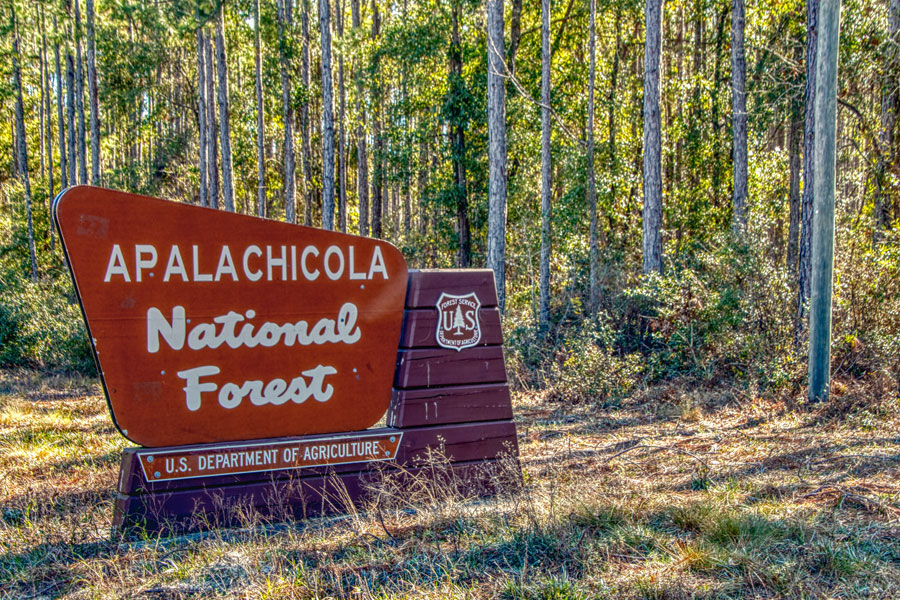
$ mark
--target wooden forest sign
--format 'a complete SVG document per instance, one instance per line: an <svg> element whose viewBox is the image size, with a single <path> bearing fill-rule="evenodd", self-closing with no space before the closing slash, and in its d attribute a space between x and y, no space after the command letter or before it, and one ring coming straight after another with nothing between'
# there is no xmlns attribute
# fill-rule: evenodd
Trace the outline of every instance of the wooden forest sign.
<svg viewBox="0 0 900 600"><path fill-rule="evenodd" d="M55 201L54 213L84 312L114 420L123 435L144 446L177 445L359 430L372 426L383 415L389 403L407 279L407 266L398 249L385 242L81 185L64 191Z"/></svg>
<svg viewBox="0 0 900 600"><path fill-rule="evenodd" d="M505 370L500 319L492 270L408 270L400 252L386 242L80 185L63 191L54 202L54 213L89 332L114 422L122 434L142 446L123 450L113 523L118 529L174 532L237 524L248 508L280 519L343 511L367 498L380 477L439 479L484 495L497 490L503 455L517 456L516 433ZM370 429L385 416L386 427ZM444 459L437 467L432 461L436 453Z"/></svg>

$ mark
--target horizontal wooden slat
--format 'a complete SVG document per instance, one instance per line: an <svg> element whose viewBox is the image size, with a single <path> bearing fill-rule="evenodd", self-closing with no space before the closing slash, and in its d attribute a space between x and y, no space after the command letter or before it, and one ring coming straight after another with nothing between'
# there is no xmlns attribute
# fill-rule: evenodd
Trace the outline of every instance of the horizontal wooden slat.
<svg viewBox="0 0 900 600"><path fill-rule="evenodd" d="M354 472L344 474L258 482L243 485L186 490L147 496L132 496L119 494L116 501L113 522L113 527L139 534L143 529L169 534L248 524L243 518L250 511L268 519L285 520L345 512L373 497L385 473L377 472ZM491 460L455 464L444 467L410 470L403 473L393 472L392 486L407 484L415 477L426 477L439 489L451 485L462 493L480 495L496 493L500 487L515 486L520 482L515 473L506 473L498 461Z"/></svg>
<svg viewBox="0 0 900 600"><path fill-rule="evenodd" d="M395 373L394 387L400 389L488 383L498 383L507 381L502 346L470 347L459 351L451 349L423 349L401 350L398 355L398 364Z"/></svg>
<svg viewBox="0 0 900 600"><path fill-rule="evenodd" d="M435 307L423 309L407 309L405 312L400 344L400 348L435 348L439 347L436 336L439 313ZM482 308L478 313L478 317L481 336L478 346L493 345L501 345L503 341L499 308Z"/></svg>
<svg viewBox="0 0 900 600"><path fill-rule="evenodd" d="M409 282L407 290L406 303L406 308L425 308L435 307L438 299L442 293L461 295L475 293L483 307L497 306L497 295L492 269L474 269L454 270L441 270L409 270Z"/></svg>
<svg viewBox="0 0 900 600"><path fill-rule="evenodd" d="M392 427L404 428L431 425L512 419L512 411L510 395L507 383L475 385L407 390L394 390L391 406L388 413L387 424Z"/></svg>
<svg viewBox="0 0 900 600"><path fill-rule="evenodd" d="M402 431L403 436L395 461L386 461L378 463L377 469L390 469L397 466L414 467L429 454L429 448L434 451L441 450L453 463L484 459L492 459L505 454L517 453L515 425L511 420L501 421L433 426ZM143 449L127 448L123 454L118 491L123 494L157 493L209 487L220 487L234 485L246 485L251 483L337 473L355 472L370 469L371 463L354 463L325 467L290 469L275 471L223 475L189 479L147 482L135 454ZM397 429L385 428L365 431L371 433L380 431L402 433ZM163 452L174 448L155 448L154 452Z"/></svg>

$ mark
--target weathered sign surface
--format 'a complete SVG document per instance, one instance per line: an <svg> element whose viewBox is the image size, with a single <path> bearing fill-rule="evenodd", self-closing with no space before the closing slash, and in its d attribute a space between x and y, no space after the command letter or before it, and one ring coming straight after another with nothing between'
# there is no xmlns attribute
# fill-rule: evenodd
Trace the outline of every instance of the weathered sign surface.
<svg viewBox="0 0 900 600"><path fill-rule="evenodd" d="M385 242L81 185L64 191L54 202L54 214L82 304L115 424L126 437L144 446L180 445L363 430L379 421L390 401L407 285L407 266L398 249ZM454 312L449 337L466 330L467 304L461 327ZM479 343L467 337L461 344Z"/></svg>

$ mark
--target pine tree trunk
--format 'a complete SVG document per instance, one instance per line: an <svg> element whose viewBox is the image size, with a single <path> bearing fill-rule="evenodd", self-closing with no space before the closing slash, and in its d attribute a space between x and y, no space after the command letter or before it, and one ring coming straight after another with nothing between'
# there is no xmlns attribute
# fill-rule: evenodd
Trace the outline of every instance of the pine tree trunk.
<svg viewBox="0 0 900 600"><path fill-rule="evenodd" d="M802 126L798 109L794 109L791 116L789 140L789 227L786 259L788 271L792 281L796 278L798 262L798 240L800 225L800 172L801 164L800 149L802 142Z"/></svg>
<svg viewBox="0 0 900 600"><path fill-rule="evenodd" d="M595 106L596 58L596 0L590 0L589 45L589 80L588 91L586 144L587 180L586 192L589 211L590 226L589 237L589 291L588 310L592 315L597 311L599 266L597 205L596 184L594 168L594 128Z"/></svg>
<svg viewBox="0 0 900 600"><path fill-rule="evenodd" d="M662 273L662 250L661 241L662 205L660 106L659 103L662 0L647 0L645 14L645 53L643 117L644 127L643 168L643 189L644 195L642 216L643 226L643 273L647 274L654 271Z"/></svg>
<svg viewBox="0 0 900 600"><path fill-rule="evenodd" d="M283 184L285 219L289 223L296 223L296 197L295 188L296 182L293 132L294 112L293 114L291 83L290 79L289 50L291 23L290 0L277 0L277 13L279 36L279 52L281 75L282 99L282 118L284 130L283 148L284 160L284 180Z"/></svg>
<svg viewBox="0 0 900 600"><path fill-rule="evenodd" d="M458 238L457 267L462 268L470 267L471 262L471 243L468 210L467 183L465 161L466 152L464 123L460 121L462 115L456 115L457 122L452 126L452 158L456 187L457 228ZM454 1L451 10L451 23L452 31L450 55L450 89L463 86L462 71L462 56L459 29L459 18L461 11L458 2Z"/></svg>
<svg viewBox="0 0 900 600"><path fill-rule="evenodd" d="M91 161L91 183L96 186L100 185L100 132L97 76L95 58L95 29L94 0L86 0L87 36L87 65L90 117Z"/></svg>
<svg viewBox="0 0 900 600"><path fill-rule="evenodd" d="M47 165L48 173L49 195L51 199L55 197L54 162L52 141L53 137L52 132L52 112L51 108L52 100L52 91L48 60L44 11L41 4L40 17L41 39L41 60L43 77L46 88L46 92L44 96L44 110L46 117L45 128L42 134L45 138L45 144L47 155ZM51 252L53 252L55 245L52 225L49 229L49 234L51 242Z"/></svg>
<svg viewBox="0 0 900 600"><path fill-rule="evenodd" d="M488 150L489 158L487 267L493 270L498 294L498 300L501 312L505 311L506 290L505 267L507 202L507 168L505 75L503 67L504 47L504 0L488 0L486 7L488 54L487 110L488 130Z"/></svg>
<svg viewBox="0 0 900 600"><path fill-rule="evenodd" d="M76 138L75 115L75 71L74 60L70 49L67 48L66 56L67 78L66 90L67 94L68 149L68 177L69 185L76 185L78 182L76 172Z"/></svg>
<svg viewBox="0 0 900 600"><path fill-rule="evenodd" d="M357 162L356 182L359 219L359 235L369 236L369 216L368 177L368 165L366 137L366 114L362 99L364 94L361 71L360 61L358 57L354 57L354 76L356 84L355 112L357 124L356 128ZM351 0L351 11L352 25L355 37L359 37L359 29L361 24L359 0Z"/></svg>
<svg viewBox="0 0 900 600"><path fill-rule="evenodd" d="M323 207L322 224L324 229L334 230L335 196L335 141L333 104L333 82L331 60L330 0L319 0L319 22L321 46L322 126L323 195Z"/></svg>
<svg viewBox="0 0 900 600"><path fill-rule="evenodd" d="M878 244L882 236L882 230L889 228L892 216L891 205L891 185L888 175L889 166L894 166L896 159L895 152L894 131L900 107L898 89L900 78L897 74L900 67L898 46L900 46L900 0L889 0L888 33L889 37L886 41L886 57L881 89L881 130L879 136L879 150L877 154L875 180L876 184L875 211L876 226L873 235L874 244Z"/></svg>
<svg viewBox="0 0 900 600"><path fill-rule="evenodd" d="M338 143L338 160L339 182L338 213L339 221L338 225L341 232L347 232L347 158L346 149L347 143L345 125L346 95L344 68L344 21L345 5L342 0L337 0L335 4L336 8L336 22L339 38L341 42L341 51L338 57L339 112L338 117L339 128Z"/></svg>
<svg viewBox="0 0 900 600"><path fill-rule="evenodd" d="M382 119L380 103L376 99L374 121L374 146L372 159L373 163L373 174L371 212L371 221L372 237L383 238L383 225L382 221L383 211L384 178L383 161L384 149L382 131Z"/></svg>
<svg viewBox="0 0 900 600"><path fill-rule="evenodd" d="M208 143L206 105L206 91L205 44L203 30L199 23L199 10L198 12L198 26L196 30L197 50L197 79L198 101L198 128L199 132L198 139L200 174L200 205L204 207L210 206L207 159L208 151Z"/></svg>
<svg viewBox="0 0 900 600"><path fill-rule="evenodd" d="M425 201L427 184L428 170L428 137L423 133L420 140L419 149L417 186L418 197L419 213L418 223L420 236L424 238L427 234L428 224L428 214Z"/></svg>
<svg viewBox="0 0 900 600"><path fill-rule="evenodd" d="M82 32L80 5L80 0L74 0L75 16L76 78L76 98L77 138L78 176L81 184L87 183L86 150L86 121L83 101L84 95L84 74L82 50L81 44Z"/></svg>
<svg viewBox="0 0 900 600"><path fill-rule="evenodd" d="M795 343L799 345L803 340L807 328L808 306L810 294L811 271L812 194L815 175L813 165L814 129L815 125L814 113L816 69L816 55L818 32L818 0L807 0L807 41L806 64L806 84L804 94L804 108L805 112L803 162L803 187L801 203L801 226L798 269L797 319L795 323Z"/></svg>
<svg viewBox="0 0 900 600"><path fill-rule="evenodd" d="M204 39L205 66L206 72L205 81L206 85L207 147L207 180L209 187L208 198L209 208L219 209L218 137L218 127L216 119L215 82L213 52L212 43L209 36L205 34Z"/></svg>
<svg viewBox="0 0 900 600"><path fill-rule="evenodd" d="M516 72L516 65L515 61L518 48L521 38L521 28L522 0L512 0L512 7L510 29L510 43L507 55L507 64L510 74L514 76Z"/></svg>
<svg viewBox="0 0 900 600"><path fill-rule="evenodd" d="M47 162L46 157L45 136L44 134L50 117L49 113L45 111L47 91L46 90L48 83L45 77L44 64L45 57L42 51L38 55L39 69L40 103L39 104L39 154L41 170L41 177L46 179L46 172ZM35 18L41 28L39 34L43 40L43 30L42 5L35 4Z"/></svg>
<svg viewBox="0 0 900 600"><path fill-rule="evenodd" d="M65 123L63 116L63 94L62 83L63 77L61 69L61 64L58 37L58 26L56 14L53 16L54 32L54 45L55 73L57 84L56 104L57 114L58 144L60 159L60 185L62 190L69 186L69 181L67 167Z"/></svg>
<svg viewBox="0 0 900 600"><path fill-rule="evenodd" d="M539 297L539 330L545 334L549 329L549 300L551 237L551 210L552 176L551 141L550 79L551 54L550 49L550 0L542 0L541 6L542 24L542 46L541 63L542 67L541 86L541 179L542 183L541 204L541 241Z"/></svg>
<svg viewBox="0 0 900 600"><path fill-rule="evenodd" d="M216 35L215 39L218 81L219 127L221 142L222 166L222 182L224 205L225 211L234 212L235 208L234 202L233 171L231 143L229 122L230 118L228 78L224 25L224 1L220 6L216 24Z"/></svg>
<svg viewBox="0 0 900 600"><path fill-rule="evenodd" d="M32 281L37 281L38 275L32 213L32 202L30 182L27 160L27 146L24 113L21 70L19 59L19 46L18 25L15 13L15 5L11 3L13 31L13 75L16 98L15 110L17 151L20 171L23 179L25 194L27 229Z"/></svg>
<svg viewBox="0 0 900 600"><path fill-rule="evenodd" d="M733 208L732 229L737 234L743 234L746 229L746 207L748 194L746 93L745 89L746 65L744 46L745 15L744 0L732 0L732 42L731 47L732 69L733 146L733 191L732 204Z"/></svg>
<svg viewBox="0 0 900 600"><path fill-rule="evenodd" d="M299 0L302 2L301 23L302 46L301 55L301 81L304 92L301 108L300 122L301 134L302 157L304 174L304 200L305 204L304 225L312 226L312 215L314 191L312 176L312 162L310 132L310 110L309 106L310 74L310 43L309 20L309 0ZM286 10L290 10L289 5Z"/></svg>
<svg viewBox="0 0 900 600"><path fill-rule="evenodd" d="M261 67L261 43L260 0L254 0L255 56L255 85L257 105L256 109L257 115L257 159L258 175L257 198L257 215L262 218L266 216L266 189L264 135L264 102Z"/></svg>

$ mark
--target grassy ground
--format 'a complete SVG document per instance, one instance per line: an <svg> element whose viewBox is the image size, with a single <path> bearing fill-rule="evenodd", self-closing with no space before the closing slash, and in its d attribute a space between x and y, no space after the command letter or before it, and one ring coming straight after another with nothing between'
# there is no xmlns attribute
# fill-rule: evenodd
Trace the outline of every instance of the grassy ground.
<svg viewBox="0 0 900 600"><path fill-rule="evenodd" d="M264 524L249 515L247 528L185 537L122 543L109 535L119 451L127 444L112 427L99 386L90 380L0 371L0 598L529 598L900 598L900 405L895 392L837 384L830 405L812 408L783 401L737 397L729 392L692 389L684 384L646 390L617 407L563 407L526 392L514 397L526 489L494 500L466 500L442 490L427 490L418 511L409 511L386 490L382 510L298 524Z"/></svg>

